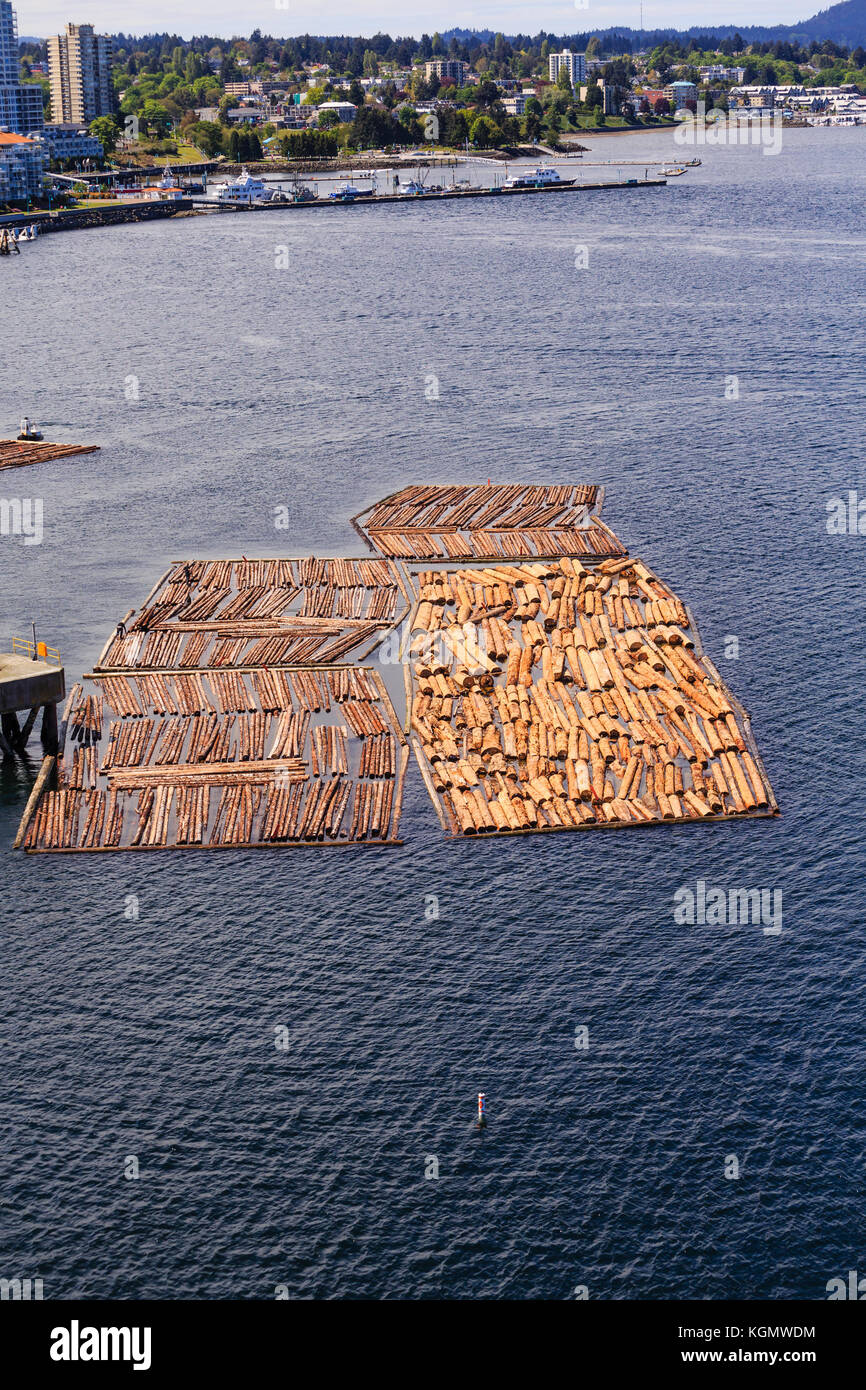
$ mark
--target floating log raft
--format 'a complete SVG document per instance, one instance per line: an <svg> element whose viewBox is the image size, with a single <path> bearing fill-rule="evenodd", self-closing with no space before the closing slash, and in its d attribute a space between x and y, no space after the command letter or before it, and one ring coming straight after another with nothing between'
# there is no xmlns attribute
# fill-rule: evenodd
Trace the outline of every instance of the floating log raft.
<svg viewBox="0 0 866 1390"><path fill-rule="evenodd" d="M509 485L489 484L468 486L415 485L404 489L353 519L353 524L370 547L391 558L456 560L477 558L520 559L530 557L573 555L589 558L623 555L625 549L600 518L600 494L595 485Z"/></svg>
<svg viewBox="0 0 866 1390"><path fill-rule="evenodd" d="M134 678L93 676L97 695L79 694L70 716L70 732L83 731L58 773L56 789L44 791L22 842L29 852L190 847L248 847L285 844L398 844L399 811L409 749L378 673L367 668L339 667L274 671L145 674Z"/></svg>
<svg viewBox="0 0 866 1390"><path fill-rule="evenodd" d="M75 445L68 445L45 442L35 442L31 440L0 440L0 469L15 468L98 451L99 446Z"/></svg>
<svg viewBox="0 0 866 1390"><path fill-rule="evenodd" d="M301 559L192 561L175 563L157 584L133 620L120 625L98 660L96 672L151 671L291 667L342 662L358 651L376 644L407 609L411 598L400 570L388 559L337 560L312 558Z"/></svg>
<svg viewBox="0 0 866 1390"><path fill-rule="evenodd" d="M397 840L410 739L443 828L450 835L509 834L776 815L779 811L744 710L703 651L688 608L600 519L604 490L588 485L489 485L408 487L370 508L361 534L382 553L366 559L198 560L175 562L106 643L87 688L75 686L64 718L65 754L41 773L15 841L31 852L317 844L394 844ZM408 710L401 722L380 674L360 663L398 625Z"/></svg>
<svg viewBox="0 0 866 1390"><path fill-rule="evenodd" d="M624 556L587 567L577 557L466 569L419 571L407 657L412 666L412 739L441 820L457 835L496 834L777 814L778 808L753 741L747 715L699 649L685 604L637 558Z"/></svg>

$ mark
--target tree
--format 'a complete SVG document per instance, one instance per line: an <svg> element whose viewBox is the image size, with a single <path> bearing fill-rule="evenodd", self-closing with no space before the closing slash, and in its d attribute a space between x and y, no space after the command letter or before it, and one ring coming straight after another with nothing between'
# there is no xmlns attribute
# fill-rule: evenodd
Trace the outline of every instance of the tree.
<svg viewBox="0 0 866 1390"><path fill-rule="evenodd" d="M107 116L102 116L94 119L90 124L89 131L102 145L106 155L112 154L116 149L119 137L119 132L117 124L113 117Z"/></svg>
<svg viewBox="0 0 866 1390"><path fill-rule="evenodd" d="M480 148L489 148L496 145L501 138L501 132L498 126L487 116L479 116L471 125L469 135L471 142Z"/></svg>
<svg viewBox="0 0 866 1390"><path fill-rule="evenodd" d="M188 141L203 152L207 157L212 158L223 150L224 129L216 122L196 122L185 129L185 135Z"/></svg>
<svg viewBox="0 0 866 1390"><path fill-rule="evenodd" d="M566 94L571 97L573 93L572 81L568 69L565 63L561 63L559 69L556 85L558 90Z"/></svg>
<svg viewBox="0 0 866 1390"><path fill-rule="evenodd" d="M167 134L170 127L170 120L168 112L162 104L154 100L146 100L142 110L141 117L148 130L158 138L164 138Z"/></svg>

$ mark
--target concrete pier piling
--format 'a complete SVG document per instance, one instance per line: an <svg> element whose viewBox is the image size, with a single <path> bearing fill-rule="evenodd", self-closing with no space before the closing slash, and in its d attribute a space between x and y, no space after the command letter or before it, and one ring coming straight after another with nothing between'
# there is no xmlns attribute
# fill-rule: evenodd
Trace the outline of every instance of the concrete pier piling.
<svg viewBox="0 0 866 1390"><path fill-rule="evenodd" d="M65 696L65 674L62 665L49 659L48 650L42 643L31 651L32 644L21 643L24 651L0 652L0 756L5 758L23 754L40 710L42 715L41 734L43 753L52 755L57 753L57 703Z"/></svg>

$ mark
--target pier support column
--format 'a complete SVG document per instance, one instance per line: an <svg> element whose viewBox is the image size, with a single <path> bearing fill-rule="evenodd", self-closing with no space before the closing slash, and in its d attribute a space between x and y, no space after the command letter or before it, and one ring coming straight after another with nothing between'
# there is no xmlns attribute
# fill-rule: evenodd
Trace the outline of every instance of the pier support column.
<svg viewBox="0 0 866 1390"><path fill-rule="evenodd" d="M41 740L44 755L56 755L58 747L58 732L57 709L56 704L44 704L41 731Z"/></svg>

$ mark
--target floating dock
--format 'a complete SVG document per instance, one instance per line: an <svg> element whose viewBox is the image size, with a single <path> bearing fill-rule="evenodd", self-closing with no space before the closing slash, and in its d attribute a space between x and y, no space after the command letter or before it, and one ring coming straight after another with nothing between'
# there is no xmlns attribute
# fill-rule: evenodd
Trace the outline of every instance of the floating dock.
<svg viewBox="0 0 866 1390"><path fill-rule="evenodd" d="M85 445L70 445L28 440L0 440L0 469L15 468L98 451L99 446Z"/></svg>
<svg viewBox="0 0 866 1390"><path fill-rule="evenodd" d="M192 204L195 208L235 212L313 209L318 208L374 205L411 204L497 197L505 198L601 191L626 190L666 186L666 177L590 183L562 183L533 188L513 188L495 187L464 189L444 189L440 192L369 194L349 199L317 198L307 200L253 204L218 203L212 199L193 197Z"/></svg>
<svg viewBox="0 0 866 1390"><path fill-rule="evenodd" d="M91 674L72 690L61 722L57 766L43 767L15 841L31 852L320 845L398 845L403 786L411 747L445 834L470 837L737 819L779 813L746 713L704 651L687 605L600 519L605 490L592 485L412 485L384 499L352 521L376 557L176 560L109 638ZM390 634L402 665L407 708L402 723L379 671L364 664Z"/></svg>

